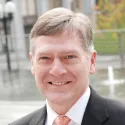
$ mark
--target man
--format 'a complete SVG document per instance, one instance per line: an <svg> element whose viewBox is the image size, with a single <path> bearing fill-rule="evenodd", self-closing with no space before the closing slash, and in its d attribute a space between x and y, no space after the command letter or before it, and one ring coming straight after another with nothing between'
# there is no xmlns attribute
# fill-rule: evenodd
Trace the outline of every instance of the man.
<svg viewBox="0 0 125 125"><path fill-rule="evenodd" d="M36 111L14 122L9 125L125 125L125 105L118 102L105 99L97 94L89 85L89 75L94 73L95 71L96 52L94 49L92 41L92 33L91 22L89 18L81 13L75 13L70 10L63 8L56 8L47 12L41 16L39 18L33 27L30 34L30 41L31 39L30 48L30 58L32 66L31 71L35 78L36 84L41 93L45 96L46 100L46 104L43 108Z"/></svg>

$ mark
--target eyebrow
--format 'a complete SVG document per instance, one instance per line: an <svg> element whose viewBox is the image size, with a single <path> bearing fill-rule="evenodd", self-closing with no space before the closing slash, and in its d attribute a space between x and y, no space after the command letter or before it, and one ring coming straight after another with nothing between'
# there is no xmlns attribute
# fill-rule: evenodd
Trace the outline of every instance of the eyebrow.
<svg viewBox="0 0 125 125"><path fill-rule="evenodd" d="M63 51L59 51L59 53L73 53L77 54L79 53L75 50L72 50L68 49L70 50L63 50L65 51L61 50ZM48 54L52 51L49 52L48 50L44 50L42 51L38 51L37 55L38 54Z"/></svg>
<svg viewBox="0 0 125 125"><path fill-rule="evenodd" d="M70 53L77 54L78 56L78 52L74 50L68 50L64 52L61 53L66 53L66 54Z"/></svg>
<svg viewBox="0 0 125 125"><path fill-rule="evenodd" d="M80 54L76 51L61 51L63 52L59 52L59 54L74 54L78 55ZM41 55L51 55L53 53L49 52L45 51L47 52L38 52L36 55L37 57Z"/></svg>
<svg viewBox="0 0 125 125"><path fill-rule="evenodd" d="M36 55L37 57L41 55L49 55L49 53L45 52L38 52Z"/></svg>

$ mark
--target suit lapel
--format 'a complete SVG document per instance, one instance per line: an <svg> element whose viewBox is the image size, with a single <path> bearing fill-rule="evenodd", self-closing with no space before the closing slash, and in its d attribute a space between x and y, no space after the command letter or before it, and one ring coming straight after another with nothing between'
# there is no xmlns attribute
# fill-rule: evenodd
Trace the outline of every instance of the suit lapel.
<svg viewBox="0 0 125 125"><path fill-rule="evenodd" d="M91 93L89 101L86 109L85 112L82 122L82 125L103 125L103 124L107 119L108 121L109 116L107 111L104 99L101 97L90 87L91 91Z"/></svg>
<svg viewBox="0 0 125 125"><path fill-rule="evenodd" d="M38 113L36 114L38 115L34 115L36 116L32 118L30 123L28 124L31 125L45 125L45 123L47 115L46 106L45 106L41 109L40 109Z"/></svg>
<svg viewBox="0 0 125 125"><path fill-rule="evenodd" d="M85 112L82 122L82 124L80 125L103 125L103 123L104 123L108 120L109 116L107 111L104 99L101 97L90 87L91 91L91 93L89 101L87 106ZM46 106L43 107L43 108L39 110L39 111L36 116L32 118L30 124L28 125L45 125L45 123L47 115Z"/></svg>

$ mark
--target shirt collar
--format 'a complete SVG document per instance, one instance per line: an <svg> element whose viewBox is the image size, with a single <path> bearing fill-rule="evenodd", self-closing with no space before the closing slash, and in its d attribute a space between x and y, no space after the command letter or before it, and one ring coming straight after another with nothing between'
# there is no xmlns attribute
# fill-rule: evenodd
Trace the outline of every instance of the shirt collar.
<svg viewBox="0 0 125 125"><path fill-rule="evenodd" d="M66 114L66 116L70 118L72 120L79 125L81 125L82 120L86 107L87 106L90 95L90 88L88 87L86 91L79 99L72 107Z"/></svg>
<svg viewBox="0 0 125 125"><path fill-rule="evenodd" d="M68 117L74 122L79 125L81 124L84 113L90 96L90 88L88 87L86 91L79 99L72 107L65 115ZM58 115L58 114L51 109L46 99L47 111L47 116L46 125L52 125L53 123L53 122Z"/></svg>
<svg viewBox="0 0 125 125"><path fill-rule="evenodd" d="M46 125L52 125L55 119L58 115L57 113L52 110L47 101L46 99L47 111L47 116Z"/></svg>

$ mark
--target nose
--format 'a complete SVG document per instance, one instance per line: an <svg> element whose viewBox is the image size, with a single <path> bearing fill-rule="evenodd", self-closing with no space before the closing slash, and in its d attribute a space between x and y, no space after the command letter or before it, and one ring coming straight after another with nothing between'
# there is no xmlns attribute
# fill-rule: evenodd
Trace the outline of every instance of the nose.
<svg viewBox="0 0 125 125"><path fill-rule="evenodd" d="M66 68L63 66L59 59L55 59L53 64L49 72L50 74L56 77L66 74L67 72Z"/></svg>

